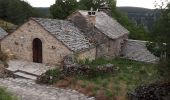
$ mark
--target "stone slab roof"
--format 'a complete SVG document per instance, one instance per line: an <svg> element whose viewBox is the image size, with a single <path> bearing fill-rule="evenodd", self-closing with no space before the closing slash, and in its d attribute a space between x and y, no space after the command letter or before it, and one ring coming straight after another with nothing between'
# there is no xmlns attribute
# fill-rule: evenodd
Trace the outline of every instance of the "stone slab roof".
<svg viewBox="0 0 170 100"><path fill-rule="evenodd" d="M107 15L106 13L102 12L96 12L96 22L95 27L103 33L110 38L115 39L116 39L126 34L129 34L129 31L121 25L114 19ZM77 11L85 17L87 17L88 13L88 11L80 10L81 11Z"/></svg>
<svg viewBox="0 0 170 100"><path fill-rule="evenodd" d="M41 18L32 18L32 20L36 21L38 23L46 30L56 38L60 41L71 50L75 52L77 51L81 51L82 50L87 49L91 46L90 42L86 39L82 32L80 32L80 31L76 26L75 28L74 24L68 21L62 20L53 19Z"/></svg>
<svg viewBox="0 0 170 100"><path fill-rule="evenodd" d="M5 31L5 30L0 27L0 39L2 39L7 35L9 34Z"/></svg>
<svg viewBox="0 0 170 100"><path fill-rule="evenodd" d="M147 41L135 40L127 39L123 49L122 50L122 54L123 58L129 59L132 60L145 62L150 63L157 63L159 60L159 58L154 55L147 49L146 45Z"/></svg>

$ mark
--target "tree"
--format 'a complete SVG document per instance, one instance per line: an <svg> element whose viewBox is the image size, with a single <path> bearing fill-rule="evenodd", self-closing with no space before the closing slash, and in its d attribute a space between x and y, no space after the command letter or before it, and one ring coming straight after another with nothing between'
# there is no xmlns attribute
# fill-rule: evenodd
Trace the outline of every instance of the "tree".
<svg viewBox="0 0 170 100"><path fill-rule="evenodd" d="M53 18L64 19L68 17L66 16L68 16L76 10L77 10L77 8L78 4L76 0L56 0L56 3L50 7L50 11L53 17Z"/></svg>
<svg viewBox="0 0 170 100"><path fill-rule="evenodd" d="M124 13L123 13L117 9L113 10L112 9L111 16L116 19L119 23L127 29L129 30L130 34L129 33L129 38L139 40L148 40L149 38L149 33L147 32L146 31L142 25L136 25L130 20L129 20L128 16Z"/></svg>
<svg viewBox="0 0 170 100"><path fill-rule="evenodd" d="M26 21L29 17L34 17L39 16L39 14L34 8L30 6L27 2L18 0L0 0L0 18L16 24L21 24Z"/></svg>
<svg viewBox="0 0 170 100"><path fill-rule="evenodd" d="M166 6L164 8L163 6L165 5L161 5L159 11L160 9L161 15L161 16L159 20L155 23L154 29L152 33L152 36L154 41L159 42L165 43L167 44L166 53L168 65L166 65L170 67L170 38L169 40L170 34L170 2L167 2Z"/></svg>
<svg viewBox="0 0 170 100"><path fill-rule="evenodd" d="M114 0L80 0L79 3L79 9L84 10L90 10L92 8L95 10L99 9L102 5L108 5L110 8L115 9L116 7L116 1Z"/></svg>

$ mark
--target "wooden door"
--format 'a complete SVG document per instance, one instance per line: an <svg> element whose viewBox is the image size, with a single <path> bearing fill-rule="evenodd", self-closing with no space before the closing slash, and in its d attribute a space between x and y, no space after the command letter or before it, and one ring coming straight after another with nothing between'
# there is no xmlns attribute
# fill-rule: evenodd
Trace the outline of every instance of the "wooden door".
<svg viewBox="0 0 170 100"><path fill-rule="evenodd" d="M36 38L33 40L33 62L40 63L42 63L42 43L40 39Z"/></svg>

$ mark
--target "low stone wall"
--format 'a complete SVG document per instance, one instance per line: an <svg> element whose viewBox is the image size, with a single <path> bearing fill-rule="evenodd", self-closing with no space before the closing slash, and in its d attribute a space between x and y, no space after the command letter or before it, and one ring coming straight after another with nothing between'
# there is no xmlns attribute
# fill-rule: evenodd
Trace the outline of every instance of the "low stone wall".
<svg viewBox="0 0 170 100"><path fill-rule="evenodd" d="M118 70L116 66L112 64L108 64L96 66L92 66L83 64L80 64L76 63L73 57L74 56L70 56L66 58L65 58L64 62L63 69L62 71L65 76L69 76L80 75L90 77L94 77L99 74L100 74L100 75L109 73L113 74Z"/></svg>
<svg viewBox="0 0 170 100"><path fill-rule="evenodd" d="M75 55L77 55L76 58L76 59L81 60L87 60L85 59L91 60L95 60L96 56L96 47L94 47L90 49L79 53L77 54Z"/></svg>

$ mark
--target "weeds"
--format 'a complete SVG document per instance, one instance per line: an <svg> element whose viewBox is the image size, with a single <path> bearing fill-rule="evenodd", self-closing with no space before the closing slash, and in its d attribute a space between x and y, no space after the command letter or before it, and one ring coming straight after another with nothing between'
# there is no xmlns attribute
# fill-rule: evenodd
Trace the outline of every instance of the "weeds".
<svg viewBox="0 0 170 100"><path fill-rule="evenodd" d="M0 100L17 100L17 98L10 93L8 93L5 89L0 87Z"/></svg>

